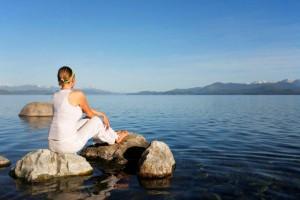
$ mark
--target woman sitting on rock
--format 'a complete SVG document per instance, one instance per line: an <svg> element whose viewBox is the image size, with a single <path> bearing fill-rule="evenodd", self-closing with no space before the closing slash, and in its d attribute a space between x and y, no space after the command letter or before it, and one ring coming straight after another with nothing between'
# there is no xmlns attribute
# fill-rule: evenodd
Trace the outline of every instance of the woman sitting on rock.
<svg viewBox="0 0 300 200"><path fill-rule="evenodd" d="M110 126L109 120L105 113L97 111L89 107L89 105L86 97L82 91L73 89L75 82L75 75L71 68L64 66L58 70L57 78L61 89L53 94L53 99L54 113L48 136L49 145L49 149L55 152L62 153L75 153L82 149L90 138L93 138L94 142L112 144L119 143L128 135L128 131L123 131L115 132ZM83 112L85 113L87 118L82 118Z"/></svg>

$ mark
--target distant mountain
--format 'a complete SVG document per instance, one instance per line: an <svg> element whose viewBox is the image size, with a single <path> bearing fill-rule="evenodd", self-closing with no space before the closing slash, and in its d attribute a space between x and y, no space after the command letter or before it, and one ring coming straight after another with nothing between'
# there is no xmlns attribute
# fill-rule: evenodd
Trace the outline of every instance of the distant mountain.
<svg viewBox="0 0 300 200"><path fill-rule="evenodd" d="M19 86L0 86L0 94L51 94L59 88L53 87L46 87L35 85L21 85Z"/></svg>
<svg viewBox="0 0 300 200"><path fill-rule="evenodd" d="M157 91L143 91L135 93L124 93L122 94L135 95L261 95L272 95L276 94L281 95L300 95L300 79L294 80L290 80L286 79L281 81L275 82L258 81L251 83L226 83L218 82L202 87L196 87L184 89L175 89L161 92ZM0 86L0 95L3 94L52 94L60 88L56 87L47 87L35 85L22 85L20 86ZM87 94L99 94L103 95L110 94L121 94L94 88L81 88Z"/></svg>
<svg viewBox="0 0 300 200"><path fill-rule="evenodd" d="M120 94L118 93L112 92L104 90L93 88L82 88L82 91L86 93L87 94Z"/></svg>
<svg viewBox="0 0 300 200"><path fill-rule="evenodd" d="M161 92L145 91L134 93L128 93L131 95L190 95L235 95L239 94L243 95L270 95L274 94L283 95L295 94L300 95L300 79L296 80L290 80L286 79L278 82L273 82L259 81L248 84L244 83L226 83L218 82L202 87L197 87L185 89L177 89Z"/></svg>
<svg viewBox="0 0 300 200"><path fill-rule="evenodd" d="M60 88L56 87L49 87L34 85L22 85L18 86L0 86L0 95L3 94L15 94L34 95L47 95L52 94ZM82 88L82 91L86 93L87 94L119 94L108 91L92 88Z"/></svg>

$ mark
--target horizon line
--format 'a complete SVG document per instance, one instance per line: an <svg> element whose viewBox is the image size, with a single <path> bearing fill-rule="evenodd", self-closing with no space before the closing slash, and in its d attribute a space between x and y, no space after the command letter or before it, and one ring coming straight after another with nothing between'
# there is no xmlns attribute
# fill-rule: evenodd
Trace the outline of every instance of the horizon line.
<svg viewBox="0 0 300 200"><path fill-rule="evenodd" d="M77 89L92 89L101 90L105 92L126 94L144 92L162 92L174 90L179 89L188 89L201 87L200 88L210 85L218 83L222 83L227 84L231 83L238 84L257 84L276 83L285 81L291 83L300 79L291 79L285 78L287 79L282 79L278 81L267 81L263 80L261 81L243 82L227 82L217 81L207 84L203 86L195 86L183 88L175 88L163 90L145 90L147 89L137 91L129 92L117 92L115 91L98 88L94 86L91 86L77 87ZM0 88L1 86L8 87L13 87L30 86L34 86L42 88L59 88L59 86L35 84L29 84L31 83L27 84L16 85L10 84L0 84Z"/></svg>

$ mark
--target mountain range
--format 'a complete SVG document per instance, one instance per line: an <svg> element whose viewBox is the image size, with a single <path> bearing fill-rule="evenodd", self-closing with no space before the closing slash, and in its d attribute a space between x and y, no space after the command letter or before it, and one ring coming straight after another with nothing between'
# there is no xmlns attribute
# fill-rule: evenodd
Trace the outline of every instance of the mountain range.
<svg viewBox="0 0 300 200"><path fill-rule="evenodd" d="M12 94L37 95L37 94L42 95L47 95L52 94L60 88L56 87L49 87L34 85L29 85L11 86L1 86L0 84L0 94ZM119 94L108 91L102 90L94 88L82 88L83 91L87 94Z"/></svg>
<svg viewBox="0 0 300 200"><path fill-rule="evenodd" d="M228 83L216 82L212 84L202 87L196 87L185 89L175 89L167 91L162 92L150 91L143 91L136 93L130 93L128 94L141 95L274 95L276 94L281 95L296 94L300 94L300 79L294 80L290 80L286 79L281 81L275 82L271 82L259 81L251 83Z"/></svg>
<svg viewBox="0 0 300 200"><path fill-rule="evenodd" d="M81 88L87 94L116 94L139 95L277 95L300 95L300 79L294 80L290 80L286 79L281 81L275 82L258 81L251 83L228 83L216 82L212 84L202 87L196 87L184 89L175 89L161 92L157 91L144 91L133 93L117 93L99 89L93 88ZM18 86L0 86L0 94L51 94L59 89L58 87L46 87L34 85L22 85Z"/></svg>

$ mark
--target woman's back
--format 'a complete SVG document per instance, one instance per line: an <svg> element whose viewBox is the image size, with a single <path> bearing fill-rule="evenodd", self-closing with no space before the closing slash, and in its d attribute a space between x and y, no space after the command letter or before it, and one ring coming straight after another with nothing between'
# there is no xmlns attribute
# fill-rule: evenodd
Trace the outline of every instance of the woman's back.
<svg viewBox="0 0 300 200"><path fill-rule="evenodd" d="M52 122L50 128L49 133L49 137L47 138L54 140L65 140L73 137L76 132L76 126L78 121L82 116L82 109L78 106L71 105L69 102L69 95L72 91L72 89L61 89L61 90L55 93L54 92L53 99L54 113Z"/></svg>

